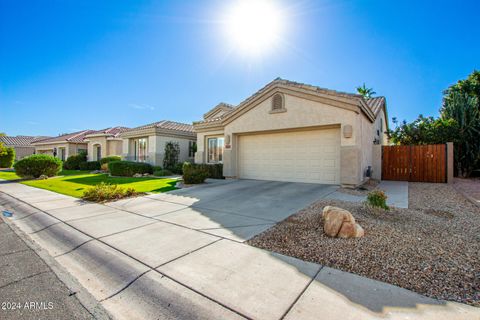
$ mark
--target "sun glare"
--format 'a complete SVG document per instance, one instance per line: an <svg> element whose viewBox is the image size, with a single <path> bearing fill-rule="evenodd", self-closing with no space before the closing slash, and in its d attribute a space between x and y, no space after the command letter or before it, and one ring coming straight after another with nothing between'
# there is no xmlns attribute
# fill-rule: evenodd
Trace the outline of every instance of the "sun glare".
<svg viewBox="0 0 480 320"><path fill-rule="evenodd" d="M250 55L256 55L263 54L276 45L283 31L283 19L281 10L273 0L237 0L227 12L225 20L225 29L227 37L234 49Z"/></svg>

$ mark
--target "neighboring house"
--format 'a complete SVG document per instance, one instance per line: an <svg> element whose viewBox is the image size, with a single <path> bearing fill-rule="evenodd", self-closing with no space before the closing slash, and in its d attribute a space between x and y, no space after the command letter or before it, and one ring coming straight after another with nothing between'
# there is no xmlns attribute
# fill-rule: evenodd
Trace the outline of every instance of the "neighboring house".
<svg viewBox="0 0 480 320"><path fill-rule="evenodd" d="M372 158L374 144L384 144L388 142L384 132L387 128L386 101L384 97L365 99L360 95L339 92L277 78L235 107L222 103L204 115L204 120L193 123L197 137L197 151L195 155L195 163L223 163L225 177L252 179L348 185L358 185L367 179L367 168L373 165Z"/></svg>
<svg viewBox="0 0 480 320"><path fill-rule="evenodd" d="M116 155L121 156L122 154L122 139L118 136L122 133L129 129L125 127L114 127L92 132L86 135L84 141L88 143L87 149L88 151L88 161L97 161L104 157Z"/></svg>
<svg viewBox="0 0 480 320"><path fill-rule="evenodd" d="M164 152L166 143L172 141L178 143L180 148L179 162L188 161L193 161L194 145L196 141L196 136L192 125L165 120L127 130L119 135L123 140L123 157L125 160L149 163L153 165L163 166Z"/></svg>
<svg viewBox="0 0 480 320"><path fill-rule="evenodd" d="M31 155L35 153L35 148L32 143L49 138L51 137L33 136L0 136L0 142L4 144L5 146L10 147L14 147L16 155L15 160L19 160L27 156Z"/></svg>
<svg viewBox="0 0 480 320"><path fill-rule="evenodd" d="M35 152L38 154L47 154L52 155L64 161L70 156L75 155L82 151L87 152L88 148L88 144L85 140L86 135L96 132L95 130L84 130L76 132L73 133L65 134L55 137L34 142L32 144L35 148Z"/></svg>

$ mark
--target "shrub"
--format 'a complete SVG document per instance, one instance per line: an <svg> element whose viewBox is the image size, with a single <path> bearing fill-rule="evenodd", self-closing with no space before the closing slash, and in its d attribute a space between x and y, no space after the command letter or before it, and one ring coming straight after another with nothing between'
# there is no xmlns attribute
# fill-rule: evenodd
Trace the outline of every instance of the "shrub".
<svg viewBox="0 0 480 320"><path fill-rule="evenodd" d="M122 188L117 185L113 184L113 185L102 182L101 183L85 191L82 197L85 200L98 202L102 202L112 200L116 200L128 197L139 195L133 188Z"/></svg>
<svg viewBox="0 0 480 320"><path fill-rule="evenodd" d="M98 161L89 161L85 162L81 162L79 166L79 169L82 170L89 170L91 171L96 170L100 170L101 168L100 162Z"/></svg>
<svg viewBox="0 0 480 320"><path fill-rule="evenodd" d="M80 164L86 162L87 162L87 154L84 152L80 152L79 154L70 156L66 160L63 165L64 169L71 170L80 170Z"/></svg>
<svg viewBox="0 0 480 320"><path fill-rule="evenodd" d="M183 173L183 165L182 163L178 163L171 169L169 170L171 171L175 174L177 174L182 175Z"/></svg>
<svg viewBox="0 0 480 320"><path fill-rule="evenodd" d="M60 172L62 168L62 164L61 160L52 156L43 154L36 154L24 158L15 163L14 166L17 175L24 177L32 177L37 178L43 175L50 177L56 175Z"/></svg>
<svg viewBox="0 0 480 320"><path fill-rule="evenodd" d="M168 176L172 175L172 172L168 170L164 169L160 170L154 171L153 175L156 176Z"/></svg>
<svg viewBox="0 0 480 320"><path fill-rule="evenodd" d="M175 168L178 163L178 159L180 152L180 148L178 143L176 142L170 141L165 144L164 156L163 165L164 168L169 170L175 172Z"/></svg>
<svg viewBox="0 0 480 320"><path fill-rule="evenodd" d="M208 176L208 172L204 169L196 165L192 164L186 161L183 165L183 180L185 184L198 184L203 183Z"/></svg>
<svg viewBox="0 0 480 320"><path fill-rule="evenodd" d="M193 166L195 166L204 170L208 173L207 178L216 179L224 179L223 172L223 164L196 164Z"/></svg>
<svg viewBox="0 0 480 320"><path fill-rule="evenodd" d="M379 190L374 190L370 192L369 192L367 196L367 204L372 207L376 207L381 208L386 210L390 210L387 204L386 203L387 197L385 193L383 191Z"/></svg>
<svg viewBox="0 0 480 320"><path fill-rule="evenodd" d="M108 164L110 162L117 161L121 161L121 156L110 156L102 158L101 157L100 163L101 165L106 164Z"/></svg>
<svg viewBox="0 0 480 320"><path fill-rule="evenodd" d="M12 147L3 147L1 151L0 152L0 168L11 168L14 162L15 158L15 149Z"/></svg>
<svg viewBox="0 0 480 320"><path fill-rule="evenodd" d="M128 176L130 177L138 173L143 174L147 173L152 174L153 172L153 168L150 164L127 161L114 161L107 164L111 175L116 176Z"/></svg>

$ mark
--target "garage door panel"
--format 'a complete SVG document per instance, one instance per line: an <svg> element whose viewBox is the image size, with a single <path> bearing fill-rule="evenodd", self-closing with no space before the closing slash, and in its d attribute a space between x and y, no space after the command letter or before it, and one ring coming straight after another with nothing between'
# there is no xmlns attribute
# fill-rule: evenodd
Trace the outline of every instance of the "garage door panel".
<svg viewBox="0 0 480 320"><path fill-rule="evenodd" d="M241 136L239 140L239 174L240 178L286 181L339 184L340 129L329 129L327 130L316 130L296 132L265 134Z"/></svg>

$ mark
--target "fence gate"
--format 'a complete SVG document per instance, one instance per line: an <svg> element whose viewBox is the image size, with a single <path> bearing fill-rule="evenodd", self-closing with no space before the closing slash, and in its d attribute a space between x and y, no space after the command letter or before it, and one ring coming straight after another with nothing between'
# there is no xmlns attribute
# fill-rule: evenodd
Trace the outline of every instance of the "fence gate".
<svg viewBox="0 0 480 320"><path fill-rule="evenodd" d="M417 182L429 182L442 183L447 182L447 167L446 144L440 144L436 145L400 146L382 146L382 180L389 180L406 181Z"/></svg>

